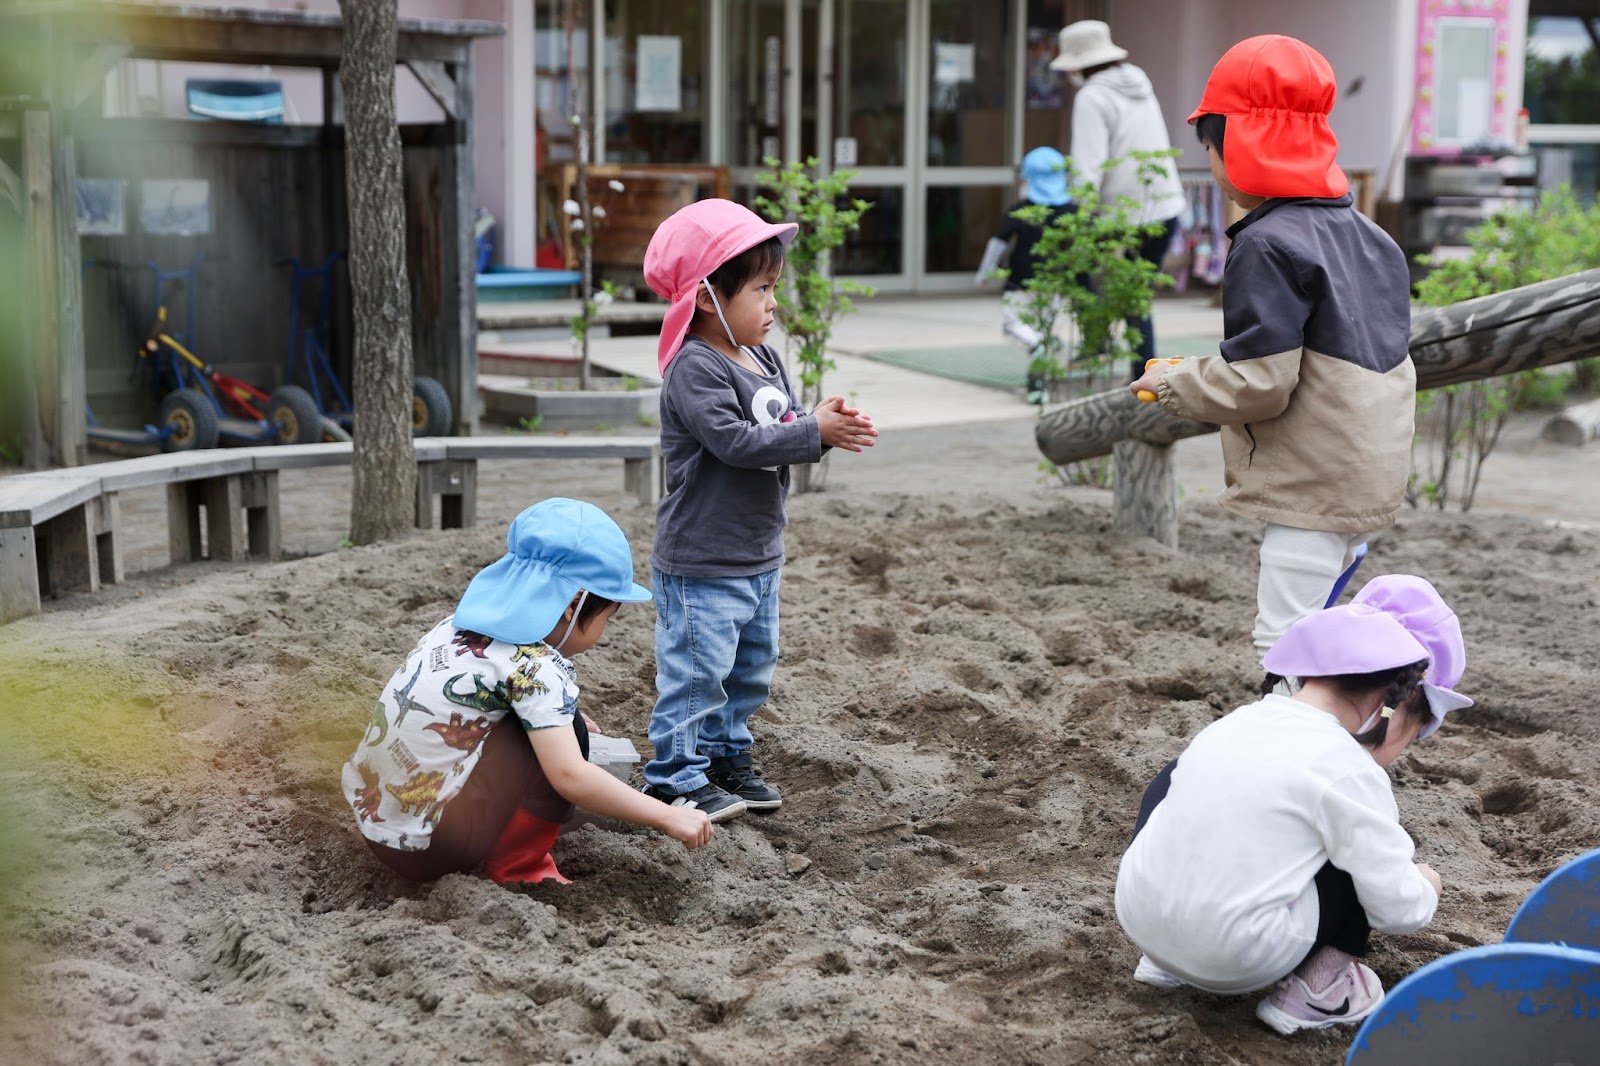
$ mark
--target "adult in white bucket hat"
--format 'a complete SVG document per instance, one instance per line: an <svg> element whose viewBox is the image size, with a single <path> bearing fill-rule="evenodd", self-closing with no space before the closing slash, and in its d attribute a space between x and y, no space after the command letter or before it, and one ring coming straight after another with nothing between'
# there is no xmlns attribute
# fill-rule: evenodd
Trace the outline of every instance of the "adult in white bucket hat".
<svg viewBox="0 0 1600 1066"><path fill-rule="evenodd" d="M1063 27L1058 36L1058 54L1051 67L1066 72L1075 91L1072 109L1070 158L1078 180L1096 186L1104 204L1126 197L1139 205L1132 213L1134 219L1153 228L1139 250L1140 257L1159 266L1179 227L1185 201L1174 161L1167 158L1148 187L1140 178L1137 165L1130 157L1134 151L1165 151L1171 147L1167 126L1149 78L1142 69L1126 61L1129 52L1113 43L1108 25L1099 20L1082 20ZM1139 378L1148 359L1157 357L1153 323L1149 316L1128 321L1142 336L1132 367L1132 378ZM1112 160L1123 161L1108 170L1103 165Z"/></svg>

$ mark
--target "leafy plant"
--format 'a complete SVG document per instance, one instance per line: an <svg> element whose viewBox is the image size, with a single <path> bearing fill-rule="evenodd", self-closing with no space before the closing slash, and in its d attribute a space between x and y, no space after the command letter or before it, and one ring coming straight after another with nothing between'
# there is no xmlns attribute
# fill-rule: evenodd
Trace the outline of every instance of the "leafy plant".
<svg viewBox="0 0 1600 1066"><path fill-rule="evenodd" d="M544 415L533 415L524 417L518 420L517 427L525 432L532 433L538 432L543 429L544 419Z"/></svg>
<svg viewBox="0 0 1600 1066"><path fill-rule="evenodd" d="M1154 288L1171 284L1173 280L1137 255L1140 245L1163 230L1162 223L1141 224L1135 220L1142 205L1128 197L1103 201L1094 182L1080 181L1070 189L1076 210L1057 213L1046 205L1029 205L1014 212L1017 218L1042 230L1034 246L1035 265L1032 277L1022 285L1026 298L1018 317L1045 338L1031 356L1029 374L1044 380L1052 401L1065 400L1070 367L1085 372L1085 390L1100 388L1100 377L1115 378L1115 369L1136 352L1144 337L1126 321L1148 315ZM1111 459L1104 457L1072 465L1061 475L1065 481L1103 486L1110 483ZM1147 191L1175 150L1131 153L1142 185ZM1074 328L1063 338L1056 326L1064 314ZM1107 169L1123 162L1119 159L1106 162Z"/></svg>
<svg viewBox="0 0 1600 1066"><path fill-rule="evenodd" d="M1588 371L1580 364L1569 375L1534 369L1490 379L1443 387L1418 396L1417 420L1425 443L1420 460L1415 451L1405 499L1411 506L1470 511L1480 482L1482 466L1495 449L1511 412L1525 407L1554 405ZM1583 207L1565 185L1544 193L1534 211L1500 214L1482 223L1468 235L1469 256L1440 263L1417 286L1417 302L1439 307L1600 266L1600 206Z"/></svg>
<svg viewBox="0 0 1600 1066"><path fill-rule="evenodd" d="M861 283L833 278L830 267L831 253L859 230L861 217L872 206L864 200L848 198L848 186L856 171L842 170L819 175L817 158L784 164L769 156L757 178L761 188L770 192L756 195L754 207L769 220L798 222L798 231L786 250L784 277L778 292L777 318L785 333L788 352L798 364L803 406L811 410L822 400L824 374L836 366L826 351L836 320L854 310L852 296L871 296L877 290ZM821 487L821 477L803 466L797 471L796 486L802 492Z"/></svg>

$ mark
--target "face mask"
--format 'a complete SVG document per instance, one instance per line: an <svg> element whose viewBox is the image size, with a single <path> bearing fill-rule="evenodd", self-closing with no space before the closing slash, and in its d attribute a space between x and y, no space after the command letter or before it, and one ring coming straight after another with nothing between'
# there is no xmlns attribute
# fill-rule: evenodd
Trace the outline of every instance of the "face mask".
<svg viewBox="0 0 1600 1066"><path fill-rule="evenodd" d="M1067 73L1067 82L1075 89L1080 88L1085 84L1086 80L1085 76L1080 72L1075 71Z"/></svg>

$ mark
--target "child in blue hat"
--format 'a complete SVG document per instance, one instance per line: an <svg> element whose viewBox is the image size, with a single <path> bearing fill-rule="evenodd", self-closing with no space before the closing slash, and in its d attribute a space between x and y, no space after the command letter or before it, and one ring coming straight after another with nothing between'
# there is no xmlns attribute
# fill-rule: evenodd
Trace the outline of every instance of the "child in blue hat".
<svg viewBox="0 0 1600 1066"><path fill-rule="evenodd" d="M631 550L621 529L601 509L575 499L551 498L526 509L510 525L507 554L474 576L454 612L425 635L385 687L361 742L342 772L342 787L369 848L389 869L422 882L481 866L497 882L565 880L548 853L562 823L573 817L574 807L660 830L692 848L708 842L713 828L703 811L668 805L634 790L587 759L588 732L570 657L594 647L620 603L649 601L652 593L634 582Z"/></svg>
<svg viewBox="0 0 1600 1066"><path fill-rule="evenodd" d="M1032 357L1046 337L1035 325L1024 319L1031 301L1025 283L1032 278L1036 267L1033 248L1044 232L1041 227L1015 217L1015 212L1028 207L1041 205L1051 208L1048 222L1052 224L1061 215L1076 210L1068 190L1067 160L1062 153L1052 147L1038 147L1024 155L1020 169L1022 199L1008 207L1000 228L989 240L973 282L979 287L987 287L1004 257L1007 271L1002 293L1002 332L1008 338L1022 345ZM1030 369L1027 383L1028 403L1043 403L1046 398L1042 376Z"/></svg>

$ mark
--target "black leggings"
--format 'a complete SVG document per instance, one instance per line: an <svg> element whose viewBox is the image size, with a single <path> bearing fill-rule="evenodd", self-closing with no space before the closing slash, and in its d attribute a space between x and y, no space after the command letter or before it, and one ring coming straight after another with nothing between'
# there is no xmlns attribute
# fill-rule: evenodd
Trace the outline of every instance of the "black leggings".
<svg viewBox="0 0 1600 1066"><path fill-rule="evenodd" d="M1365 956L1369 952L1370 924L1358 899L1351 876L1330 863L1324 864L1314 877L1318 896L1319 913L1316 939L1306 959L1324 947L1332 947L1353 956ZM1142 798L1134 830L1135 838L1144 826L1155 808L1165 797L1170 787L1171 777L1178 760L1174 759L1163 767L1147 788Z"/></svg>

